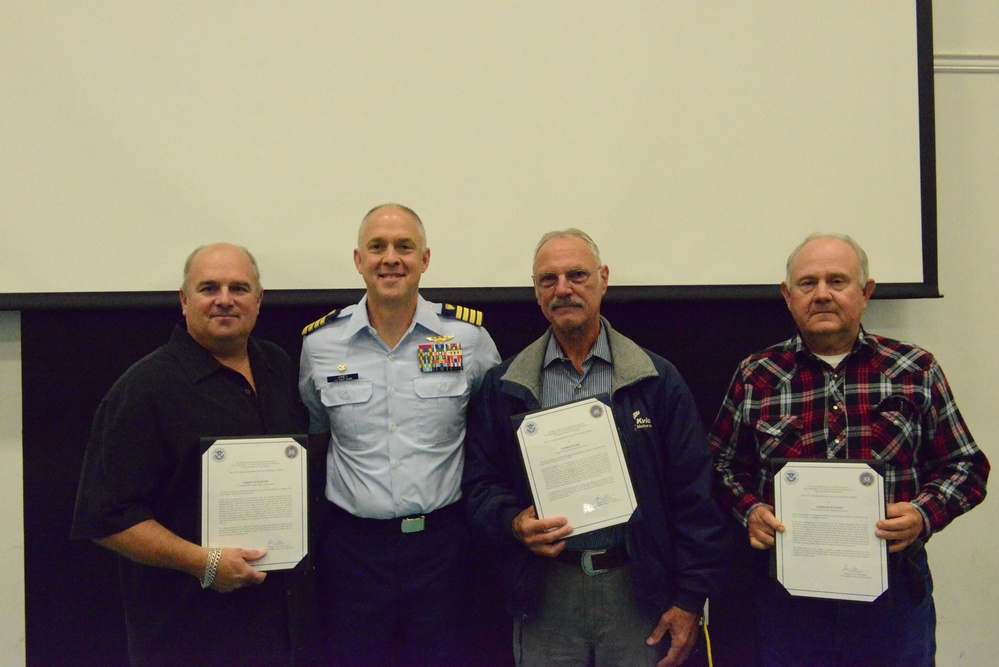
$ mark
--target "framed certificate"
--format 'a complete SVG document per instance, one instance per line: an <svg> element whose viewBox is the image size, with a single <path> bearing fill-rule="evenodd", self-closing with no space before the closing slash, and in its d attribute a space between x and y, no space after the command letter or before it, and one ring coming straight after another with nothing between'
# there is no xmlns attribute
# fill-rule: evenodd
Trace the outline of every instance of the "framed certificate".
<svg viewBox="0 0 999 667"><path fill-rule="evenodd" d="M884 479L880 462L865 461L774 459L775 516L785 525L785 532L776 534L776 559L777 579L791 595L871 602L888 589L887 543L875 536L876 522L885 517Z"/></svg>
<svg viewBox="0 0 999 667"><path fill-rule="evenodd" d="M565 516L577 535L628 521L637 506L635 497L612 411L602 398L607 399L605 395L513 417L534 500L538 518Z"/></svg>
<svg viewBox="0 0 999 667"><path fill-rule="evenodd" d="M221 438L203 438L201 512L202 545L212 547L265 548L268 553L261 559L250 564L253 568L264 571L294 568L308 553L307 451L305 435L292 436Z"/></svg>

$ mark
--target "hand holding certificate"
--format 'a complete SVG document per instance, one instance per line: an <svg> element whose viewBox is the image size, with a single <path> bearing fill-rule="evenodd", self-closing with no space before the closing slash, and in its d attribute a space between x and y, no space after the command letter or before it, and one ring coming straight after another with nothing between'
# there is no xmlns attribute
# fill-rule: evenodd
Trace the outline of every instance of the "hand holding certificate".
<svg viewBox="0 0 999 667"><path fill-rule="evenodd" d="M872 602L888 588L886 543L875 536L876 522L885 516L884 478L869 461L775 460L775 514L785 527L785 531L776 535L777 578L792 595Z"/></svg>
<svg viewBox="0 0 999 667"><path fill-rule="evenodd" d="M202 456L202 545L210 547L238 547L248 549L267 549L267 554L250 566L263 571L294 568L308 552L307 483L306 449L292 437L240 438L214 440Z"/></svg>
<svg viewBox="0 0 999 667"><path fill-rule="evenodd" d="M595 397L513 418L520 422L517 433L535 501L535 510L539 519L557 516L565 516L576 535L625 522L631 517L637 505L612 412L607 405Z"/></svg>

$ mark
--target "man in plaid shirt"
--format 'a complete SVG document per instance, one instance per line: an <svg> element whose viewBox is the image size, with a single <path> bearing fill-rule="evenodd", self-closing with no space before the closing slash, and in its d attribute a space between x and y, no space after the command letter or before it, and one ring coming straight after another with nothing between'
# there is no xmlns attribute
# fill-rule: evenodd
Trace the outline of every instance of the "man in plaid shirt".
<svg viewBox="0 0 999 667"><path fill-rule="evenodd" d="M751 356L739 365L709 437L714 452L717 501L747 529L750 545L766 554L756 565L757 630L765 665L933 665L935 650L935 618L931 580L923 544L933 534L983 500L990 466L965 425L940 366L931 354L915 346L869 334L861 327L861 318L874 289L864 251L850 236L814 233L791 253L781 290L798 330L792 338ZM773 514L774 488L770 460L775 458L883 460L887 518L877 522L875 536L888 542L890 602L869 603L790 596L768 576L770 551L784 526Z"/></svg>

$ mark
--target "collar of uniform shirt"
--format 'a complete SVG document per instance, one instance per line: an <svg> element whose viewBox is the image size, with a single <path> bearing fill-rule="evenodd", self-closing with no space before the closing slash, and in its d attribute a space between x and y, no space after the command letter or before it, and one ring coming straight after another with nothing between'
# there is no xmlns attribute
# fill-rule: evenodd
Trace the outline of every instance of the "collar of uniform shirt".
<svg viewBox="0 0 999 667"><path fill-rule="evenodd" d="M434 334L439 334L443 332L443 327L439 316L431 305L422 296L418 296L416 311L412 321L403 338L411 334L417 325L421 326ZM371 325L367 311L367 294L357 304L343 333L343 339L346 340L361 331L367 331Z"/></svg>

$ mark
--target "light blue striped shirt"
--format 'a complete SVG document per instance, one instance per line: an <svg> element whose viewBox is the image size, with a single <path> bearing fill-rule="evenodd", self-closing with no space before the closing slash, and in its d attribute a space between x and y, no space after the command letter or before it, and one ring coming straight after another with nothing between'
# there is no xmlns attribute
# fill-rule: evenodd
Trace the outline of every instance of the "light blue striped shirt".
<svg viewBox="0 0 999 667"><path fill-rule="evenodd" d="M602 327L593 347L582 364L583 374L579 373L560 347L554 335L550 339L543 361L541 377L541 405L543 409L605 393L609 395L612 387L613 364L606 328ZM619 525L567 538L567 549L574 551L590 549L602 549L622 544L624 539L624 525Z"/></svg>

